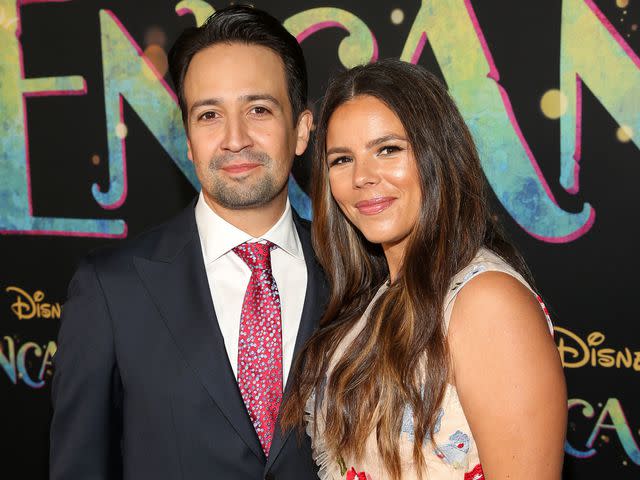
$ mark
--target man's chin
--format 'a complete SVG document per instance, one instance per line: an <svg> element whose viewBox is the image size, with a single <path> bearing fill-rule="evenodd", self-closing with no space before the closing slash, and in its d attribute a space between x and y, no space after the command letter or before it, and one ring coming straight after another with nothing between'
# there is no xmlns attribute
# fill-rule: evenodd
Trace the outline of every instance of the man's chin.
<svg viewBox="0 0 640 480"><path fill-rule="evenodd" d="M266 179L263 177L258 179L247 178L243 180L238 180L228 181L219 177L210 186L207 192L213 201L223 207L229 209L244 210L262 207L274 201L279 197L287 192L287 182L286 179L282 185L276 185L273 179Z"/></svg>
<svg viewBox="0 0 640 480"><path fill-rule="evenodd" d="M223 191L216 191L214 195L210 195L215 202L226 209L244 210L262 207L274 201L278 194L271 191L269 192L258 192L254 189L248 189L240 193L237 188L232 191L227 190Z"/></svg>

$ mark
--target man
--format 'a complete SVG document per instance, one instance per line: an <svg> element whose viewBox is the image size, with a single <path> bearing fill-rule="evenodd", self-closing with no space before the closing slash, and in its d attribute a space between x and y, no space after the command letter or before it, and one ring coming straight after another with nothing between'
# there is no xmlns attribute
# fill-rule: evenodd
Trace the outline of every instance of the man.
<svg viewBox="0 0 640 480"><path fill-rule="evenodd" d="M234 6L217 11L203 27L184 32L171 50L170 65L188 139L188 153L203 187L197 200L173 220L116 249L90 256L79 268L70 285L70 297L64 309L52 389L54 410L51 432L51 479L286 479L317 478L308 440L280 430L277 417L293 358L317 324L327 292L311 248L309 225L293 212L287 199L287 180L294 158L306 150L313 115L306 108L306 71L300 46L275 18L249 7Z"/></svg>

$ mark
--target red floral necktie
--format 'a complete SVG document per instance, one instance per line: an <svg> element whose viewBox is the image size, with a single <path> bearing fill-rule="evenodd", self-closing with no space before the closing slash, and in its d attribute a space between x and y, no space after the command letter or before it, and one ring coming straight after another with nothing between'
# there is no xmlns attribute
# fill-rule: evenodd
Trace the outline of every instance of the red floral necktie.
<svg viewBox="0 0 640 480"><path fill-rule="evenodd" d="M283 387L282 372L282 343L280 298L275 280L272 274L270 251L277 247L269 242L264 243L244 243L232 249L251 269L251 277L245 294L241 316L238 350L238 365L237 380L243 400L265 453L268 456L282 396Z"/></svg>

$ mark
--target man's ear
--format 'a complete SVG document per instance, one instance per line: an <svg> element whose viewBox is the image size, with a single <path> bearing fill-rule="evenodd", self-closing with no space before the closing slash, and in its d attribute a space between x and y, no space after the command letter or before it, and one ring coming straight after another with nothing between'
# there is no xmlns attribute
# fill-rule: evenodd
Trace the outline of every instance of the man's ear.
<svg viewBox="0 0 640 480"><path fill-rule="evenodd" d="M302 155L305 151L309 142L310 134L313 123L313 113L309 110L305 110L299 115L296 127L296 131L297 135L295 152L298 156Z"/></svg>
<svg viewBox="0 0 640 480"><path fill-rule="evenodd" d="M193 154L192 152L190 140L187 137L187 155L189 160L193 163Z"/></svg>

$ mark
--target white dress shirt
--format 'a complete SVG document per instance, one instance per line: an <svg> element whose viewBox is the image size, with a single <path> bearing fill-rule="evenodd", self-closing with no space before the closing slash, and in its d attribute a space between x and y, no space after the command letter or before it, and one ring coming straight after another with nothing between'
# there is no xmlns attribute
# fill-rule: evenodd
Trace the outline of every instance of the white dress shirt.
<svg viewBox="0 0 640 480"><path fill-rule="evenodd" d="M277 246L271 253L272 272L278 288L281 304L283 367L283 386L285 385L291 365L306 291L307 279L307 271L302 248L293 219L290 203L288 198L284 213L272 228L259 238L255 238L232 225L221 218L207 205L201 192L195 208L195 217L201 244L208 281L217 318L223 337L230 364L237 379L238 342L242 307L245 294L251 275L251 271L244 261L231 250L244 242L269 241Z"/></svg>

